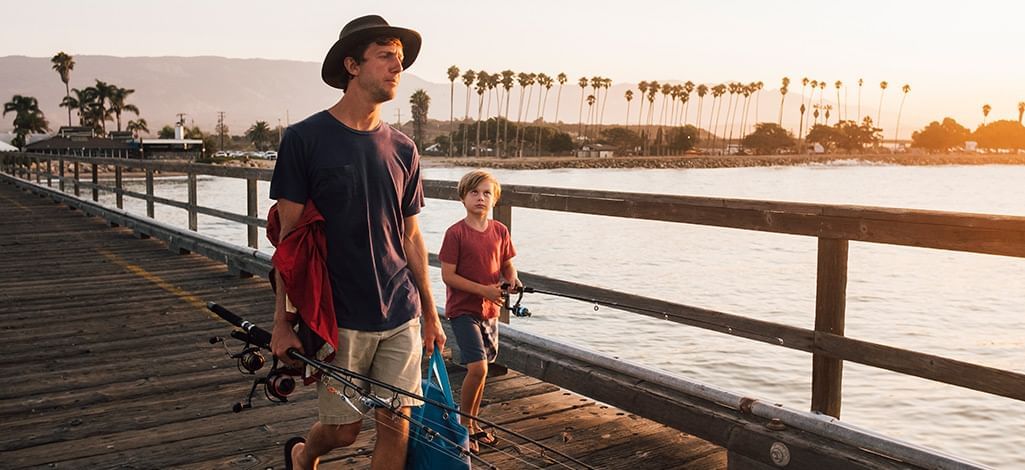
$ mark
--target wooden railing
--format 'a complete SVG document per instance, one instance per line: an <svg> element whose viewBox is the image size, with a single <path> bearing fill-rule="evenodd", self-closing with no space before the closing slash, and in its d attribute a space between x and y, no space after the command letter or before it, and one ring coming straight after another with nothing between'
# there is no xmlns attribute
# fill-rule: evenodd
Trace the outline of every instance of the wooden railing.
<svg viewBox="0 0 1025 470"><path fill-rule="evenodd" d="M813 354L812 410L839 417L842 400L842 362L850 361L1019 400L1025 401L1025 374L1003 370L856 339L844 336L848 245L849 240L1025 258L1025 217L699 197L677 196L506 185L494 217L513 228L512 207L693 224L814 237L818 239L817 285L815 321L812 330L554 279L522 273L521 277L527 285L623 306L623 310L806 352ZM256 215L256 180L270 180L272 171L196 164L79 157L11 154L4 155L4 171L51 185L55 176L61 188L70 183L77 195L80 187L91 188L93 201L98 199L98 189L116 193L118 208L124 195L146 199L148 216L153 217L152 204L161 203L189 211L189 228L196 231L195 214L200 213L248 224L250 246L256 248L255 229L267 223ZM195 175L208 175L247 179L248 212L245 216L196 205ZM188 202L169 200L153 196L153 171L184 173L189 177ZM126 168L144 169L147 179L145 195L123 190L120 174ZM455 182L425 181L425 195L430 198L457 200ZM103 186L97 183L97 165L112 165L115 169L114 187ZM79 164L91 165L91 182L80 180ZM66 164L73 165L73 177L65 175ZM54 160L59 168L56 176L50 169Z"/></svg>

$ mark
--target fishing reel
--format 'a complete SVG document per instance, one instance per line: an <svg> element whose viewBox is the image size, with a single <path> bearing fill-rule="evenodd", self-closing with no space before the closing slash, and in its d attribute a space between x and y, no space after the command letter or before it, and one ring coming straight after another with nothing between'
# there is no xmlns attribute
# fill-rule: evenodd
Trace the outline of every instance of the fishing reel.
<svg viewBox="0 0 1025 470"><path fill-rule="evenodd" d="M502 294L504 301L504 308L508 310L511 314L517 317L530 317L531 313L528 308L521 305L522 300L525 289L521 287L519 288L512 287L509 283L503 283L501 286ZM512 301L512 294L514 293L518 294L514 303Z"/></svg>
<svg viewBox="0 0 1025 470"><path fill-rule="evenodd" d="M252 400L258 386L263 386L264 394L268 401L275 403L283 403L288 401L287 397L296 390L296 377L300 373L292 368L280 366L277 358L273 358L270 371L264 376L254 379L252 386L244 401L236 402L231 409L236 413L252 408ZM224 338L217 336L210 338L210 344L223 343L228 357L235 359L238 370L244 375L254 375L266 365L266 359L258 347L251 345L251 340L245 332L235 331L232 336L245 342L243 349L233 354L224 342Z"/></svg>

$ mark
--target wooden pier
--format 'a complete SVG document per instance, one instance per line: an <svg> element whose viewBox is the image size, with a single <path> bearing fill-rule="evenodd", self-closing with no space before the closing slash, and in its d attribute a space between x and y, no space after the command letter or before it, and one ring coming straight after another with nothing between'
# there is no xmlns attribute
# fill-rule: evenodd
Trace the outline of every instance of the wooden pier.
<svg viewBox="0 0 1025 470"><path fill-rule="evenodd" d="M206 340L229 329L205 311L205 301L215 301L257 322L270 323L271 296L265 280L270 258L258 251L257 228L267 226L257 205L257 182L270 180L271 171L185 163L35 154L4 154L0 188L0 364L13 384L0 390L0 451L12 465L75 468L115 467L264 468L280 464L280 443L307 428L313 419L313 405L263 406L235 415L229 409L249 388L221 347ZM981 465L846 425L841 420L844 362L852 362L1018 400L1025 400L1025 374L871 342L845 335L848 241L855 241L1025 258L1025 217L931 211L663 195L507 185L494 216L513 229L513 207L728 228L817 238L815 323L802 327L522 273L525 284L680 324L812 354L811 412L795 410L507 328L502 337L501 364L514 371L490 381L484 415L598 468L728 468L732 470L907 468L975 469ZM236 214L198 204L197 174L246 180L246 214ZM196 233L198 213L247 225L248 247L239 247ZM502 440L509 446L483 454L501 468L554 467L520 443ZM154 193L154 176L159 170L188 176L187 202L162 198ZM329 462L337 468L366 467L373 432ZM188 227L174 227L154 219L154 204L176 207L188 213ZM424 181L427 198L456 199L454 182ZM129 191L121 184L123 171L145 172L145 193ZM146 217L122 211L124 196L146 200ZM115 208L97 204L100 191L115 194ZM101 166L112 168L113 182L97 177ZM312 394L304 390L294 401L308 401ZM455 385L462 373L452 370Z"/></svg>
<svg viewBox="0 0 1025 470"><path fill-rule="evenodd" d="M266 280L232 275L225 266L198 255L180 255L155 239L138 240L129 228L110 228L104 221L0 183L0 369L8 382L0 390L0 451L4 468L282 468L281 446L289 437L305 433L316 417L315 391L305 388L293 395L295 403L276 405L254 399L254 409L235 414L230 409L248 391L249 379L240 375L220 344L210 345L209 337L228 334L230 326L208 313L203 304L210 299L269 326L274 303ZM726 450L689 435L524 375L511 373L489 381L482 416L599 468L661 469L668 468L725 469ZM551 467L554 462L541 458L535 449L499 432L501 442L496 449L485 448L481 457L501 468ZM369 468L374 433L369 420L355 445L330 454L322 468ZM453 385L461 384L462 370L451 367Z"/></svg>

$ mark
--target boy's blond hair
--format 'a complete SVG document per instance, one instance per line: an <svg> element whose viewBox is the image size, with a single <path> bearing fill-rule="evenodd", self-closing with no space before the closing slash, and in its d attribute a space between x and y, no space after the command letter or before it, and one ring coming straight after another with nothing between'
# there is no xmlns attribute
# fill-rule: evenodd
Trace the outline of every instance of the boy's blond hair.
<svg viewBox="0 0 1025 470"><path fill-rule="evenodd" d="M459 199L463 199L469 191L476 187L484 181L488 181L492 183L493 188L492 190L495 204L499 201L501 194L501 185L494 176L485 170L478 169L469 172L462 177L458 185Z"/></svg>

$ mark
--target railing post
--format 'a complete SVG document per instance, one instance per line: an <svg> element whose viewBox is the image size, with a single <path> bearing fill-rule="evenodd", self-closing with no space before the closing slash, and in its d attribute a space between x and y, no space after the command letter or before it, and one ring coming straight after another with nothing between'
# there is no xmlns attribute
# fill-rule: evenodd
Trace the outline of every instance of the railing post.
<svg viewBox="0 0 1025 470"><path fill-rule="evenodd" d="M196 208L197 204L197 180L196 173L190 169L188 172L188 226L190 231L198 231L198 220Z"/></svg>
<svg viewBox="0 0 1025 470"><path fill-rule="evenodd" d="M41 181L40 172L41 174L41 163L39 159L33 156L33 167L35 175L35 181L38 185Z"/></svg>
<svg viewBox="0 0 1025 470"><path fill-rule="evenodd" d="M98 165L95 163L91 163L91 173L92 193L92 199L94 202L98 202L99 189L97 188L98 182Z"/></svg>
<svg viewBox="0 0 1025 470"><path fill-rule="evenodd" d="M816 336L820 333L827 333L844 336L847 276L848 240L818 238L818 249L815 330ZM812 399L811 410L839 418L841 409L842 395L842 375L843 361L814 351L813 356Z"/></svg>
<svg viewBox="0 0 1025 470"><path fill-rule="evenodd" d="M52 159L48 158L47 157L46 163L47 185L48 187L52 187Z"/></svg>
<svg viewBox="0 0 1025 470"><path fill-rule="evenodd" d="M80 164L77 160L73 164L73 171L74 179L73 184L74 194L76 197L80 196L80 187L79 183L80 171Z"/></svg>
<svg viewBox="0 0 1025 470"><path fill-rule="evenodd" d="M116 203L116 207L119 209L123 209L123 181L122 166L119 164L115 166L115 181Z"/></svg>
<svg viewBox="0 0 1025 470"><path fill-rule="evenodd" d="M258 187L256 178L247 178L247 214L249 217L258 218L258 195L257 197ZM258 240L258 225L250 221L247 225L248 239L249 247L256 249L259 247Z"/></svg>
<svg viewBox="0 0 1025 470"><path fill-rule="evenodd" d="M150 218L154 218L154 173L153 169L147 168L146 171L145 181L146 189L146 206L147 216Z"/></svg>
<svg viewBox="0 0 1025 470"><path fill-rule="evenodd" d="M58 163L59 165L59 191L63 193L65 190L65 163L63 158L60 158Z"/></svg>
<svg viewBox="0 0 1025 470"><path fill-rule="evenodd" d="M493 208L493 219L506 225L510 232L512 231L512 206L500 203ZM504 375L508 373L508 368L499 364L493 364L489 369L489 375ZM500 308L499 322L509 325L510 317L510 312L504 308Z"/></svg>

